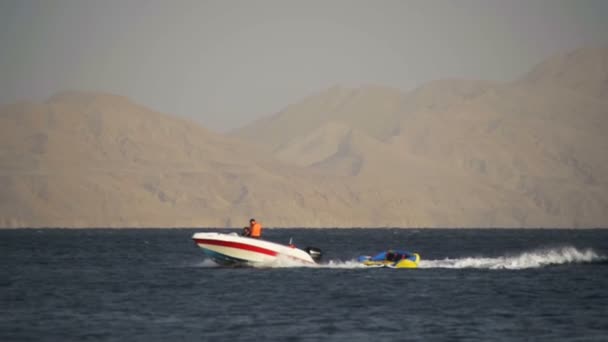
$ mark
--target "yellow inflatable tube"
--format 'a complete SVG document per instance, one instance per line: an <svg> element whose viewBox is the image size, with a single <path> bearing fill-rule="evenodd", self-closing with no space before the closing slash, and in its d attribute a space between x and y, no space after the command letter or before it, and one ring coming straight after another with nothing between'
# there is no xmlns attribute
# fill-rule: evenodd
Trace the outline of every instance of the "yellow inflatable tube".
<svg viewBox="0 0 608 342"><path fill-rule="evenodd" d="M420 260L420 257L418 253L413 253L413 256L415 256L415 260L405 259L403 259L397 262L393 267L396 268L417 268Z"/></svg>

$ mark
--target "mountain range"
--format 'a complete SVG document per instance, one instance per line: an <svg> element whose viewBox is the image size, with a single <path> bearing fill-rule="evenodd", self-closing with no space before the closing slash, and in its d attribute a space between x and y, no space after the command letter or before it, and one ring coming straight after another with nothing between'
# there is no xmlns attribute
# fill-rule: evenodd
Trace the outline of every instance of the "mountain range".
<svg viewBox="0 0 608 342"><path fill-rule="evenodd" d="M266 226L283 227L608 227L608 47L581 49L549 58L512 83L474 80L436 80L408 92L381 86L351 88L336 86L314 94L271 115L224 135L212 132L194 122L154 111L120 96L99 93L63 92L42 103L18 103L0 107L0 227L241 227L253 215Z"/></svg>

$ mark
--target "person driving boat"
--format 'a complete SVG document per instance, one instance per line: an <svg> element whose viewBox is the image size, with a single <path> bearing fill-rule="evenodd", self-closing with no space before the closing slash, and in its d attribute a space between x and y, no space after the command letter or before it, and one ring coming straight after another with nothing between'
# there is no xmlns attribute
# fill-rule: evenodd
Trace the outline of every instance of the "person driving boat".
<svg viewBox="0 0 608 342"><path fill-rule="evenodd" d="M262 226L253 218L251 218L249 227L244 227L243 230L242 235L245 236L258 239L261 238L262 232Z"/></svg>

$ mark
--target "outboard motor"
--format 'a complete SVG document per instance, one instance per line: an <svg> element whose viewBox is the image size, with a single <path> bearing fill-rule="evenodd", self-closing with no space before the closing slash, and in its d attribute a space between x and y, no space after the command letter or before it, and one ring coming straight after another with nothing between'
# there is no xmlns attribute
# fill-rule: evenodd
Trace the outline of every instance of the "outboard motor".
<svg viewBox="0 0 608 342"><path fill-rule="evenodd" d="M321 260L322 256L322 252L319 248L313 247L307 247L303 250L306 252L310 255L315 262L319 262Z"/></svg>

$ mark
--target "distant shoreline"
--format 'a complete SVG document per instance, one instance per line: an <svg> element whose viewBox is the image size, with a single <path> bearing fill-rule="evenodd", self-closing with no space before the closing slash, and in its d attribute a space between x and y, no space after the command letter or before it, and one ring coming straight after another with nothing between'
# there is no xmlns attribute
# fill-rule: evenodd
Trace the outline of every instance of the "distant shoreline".
<svg viewBox="0 0 608 342"><path fill-rule="evenodd" d="M386 230L392 229L401 230L599 230L608 229L608 227L264 227L264 229L276 230L297 229L326 230L324 229L353 230L371 229ZM243 228L232 227L234 228L218 227L139 227L134 226L130 227L0 227L0 231L3 230L159 230L163 229L188 230L232 230L239 231Z"/></svg>

